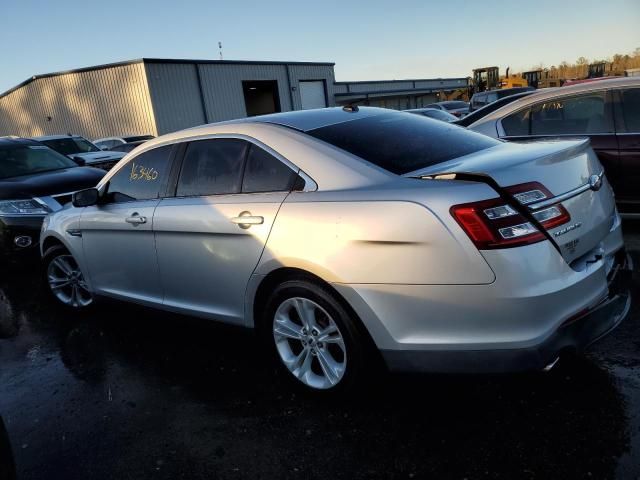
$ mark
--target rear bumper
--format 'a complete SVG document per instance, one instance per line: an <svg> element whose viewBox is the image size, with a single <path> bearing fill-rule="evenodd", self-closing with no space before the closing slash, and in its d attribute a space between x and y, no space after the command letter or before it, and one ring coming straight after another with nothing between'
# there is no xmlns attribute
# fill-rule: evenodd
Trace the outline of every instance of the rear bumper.
<svg viewBox="0 0 640 480"><path fill-rule="evenodd" d="M18 260L22 258L38 258L39 254L39 244L40 232L44 216L34 216L32 217L0 217L0 259L5 260ZM24 247L16 246L15 238L20 236L31 237L31 245Z"/></svg>
<svg viewBox="0 0 640 480"><path fill-rule="evenodd" d="M541 370L555 361L561 353L568 350L581 351L613 330L622 322L629 312L631 304L631 276L630 261L626 255L622 257L610 274L608 295L595 306L572 317L561 324L548 338L536 345L523 348L507 349L461 350L382 350L382 354L390 370L448 373L498 373Z"/></svg>

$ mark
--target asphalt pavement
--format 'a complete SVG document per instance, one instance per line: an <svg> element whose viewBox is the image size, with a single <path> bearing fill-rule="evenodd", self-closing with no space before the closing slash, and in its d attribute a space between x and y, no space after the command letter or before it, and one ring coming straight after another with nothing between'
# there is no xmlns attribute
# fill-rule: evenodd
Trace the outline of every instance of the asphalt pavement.
<svg viewBox="0 0 640 480"><path fill-rule="evenodd" d="M298 392L261 360L259 345L251 332L120 304L105 304L89 318L81 319L53 310L50 302L41 297L34 266L0 271L0 414L8 433L8 445L0 430L0 474L11 471L10 458L15 464L18 479L250 479L467 478L549 478L640 479L640 224L625 224L625 238L636 263L632 314L616 331L593 346L585 357L562 363L548 373L490 376L381 375L372 386L345 399L317 399Z"/></svg>

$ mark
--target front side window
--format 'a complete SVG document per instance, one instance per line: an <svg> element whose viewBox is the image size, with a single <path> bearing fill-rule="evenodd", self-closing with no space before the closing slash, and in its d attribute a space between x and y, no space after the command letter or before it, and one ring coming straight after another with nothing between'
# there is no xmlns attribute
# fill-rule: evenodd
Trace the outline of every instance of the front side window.
<svg viewBox="0 0 640 480"><path fill-rule="evenodd" d="M0 179L3 179L68 168L77 167L75 162L43 145L25 145L15 146L12 145L4 147L0 147Z"/></svg>
<svg viewBox="0 0 640 480"><path fill-rule="evenodd" d="M640 88L633 89L626 89L621 91L622 101L622 109L625 126L625 131L629 133L640 133Z"/></svg>
<svg viewBox="0 0 640 480"><path fill-rule="evenodd" d="M327 126L307 131L307 134L331 144L395 174L405 174L475 152L499 145L499 141L448 123L434 121L419 115L390 111L381 114Z"/></svg>
<svg viewBox="0 0 640 480"><path fill-rule="evenodd" d="M186 150L175 196L198 196L239 193L242 185L242 171L245 157L248 146L247 142L237 139L211 139L191 142Z"/></svg>
<svg viewBox="0 0 640 480"><path fill-rule="evenodd" d="M107 191L108 198L115 202L121 202L159 198L164 192L169 172L170 164L169 160L172 146L168 145L147 151L133 158L109 180Z"/></svg>
<svg viewBox="0 0 640 480"><path fill-rule="evenodd" d="M553 99L534 106L531 110L531 134L536 135L608 133L613 132L612 122L608 111L604 93L599 92L591 94Z"/></svg>
<svg viewBox="0 0 640 480"><path fill-rule="evenodd" d="M295 172L275 157L259 147L252 145L248 154L242 186L242 193L272 192L281 191L290 191L292 188L297 176Z"/></svg>
<svg viewBox="0 0 640 480"><path fill-rule="evenodd" d="M100 151L99 148L87 140L81 137L69 137L67 138L63 138L41 141L46 145L64 155L71 155L81 153Z"/></svg>

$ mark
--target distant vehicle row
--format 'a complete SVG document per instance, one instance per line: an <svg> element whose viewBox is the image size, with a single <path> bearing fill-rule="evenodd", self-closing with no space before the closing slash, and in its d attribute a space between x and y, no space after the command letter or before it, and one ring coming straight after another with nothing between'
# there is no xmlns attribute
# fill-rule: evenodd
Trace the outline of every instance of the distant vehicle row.
<svg viewBox="0 0 640 480"><path fill-rule="evenodd" d="M604 168L616 194L616 201L621 212L627 214L640 214L640 78L626 77L579 84L567 87L540 90L520 98L468 125L469 129L496 138L512 141L524 141L588 137Z"/></svg>

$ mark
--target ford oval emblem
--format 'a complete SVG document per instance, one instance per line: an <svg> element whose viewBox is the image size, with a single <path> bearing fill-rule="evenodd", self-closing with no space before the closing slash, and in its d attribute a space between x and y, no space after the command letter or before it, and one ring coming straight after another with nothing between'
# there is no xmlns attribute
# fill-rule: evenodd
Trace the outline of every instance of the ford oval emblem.
<svg viewBox="0 0 640 480"><path fill-rule="evenodd" d="M589 177L589 186L591 190L596 191L600 190L602 186L602 175L598 175L594 174Z"/></svg>

